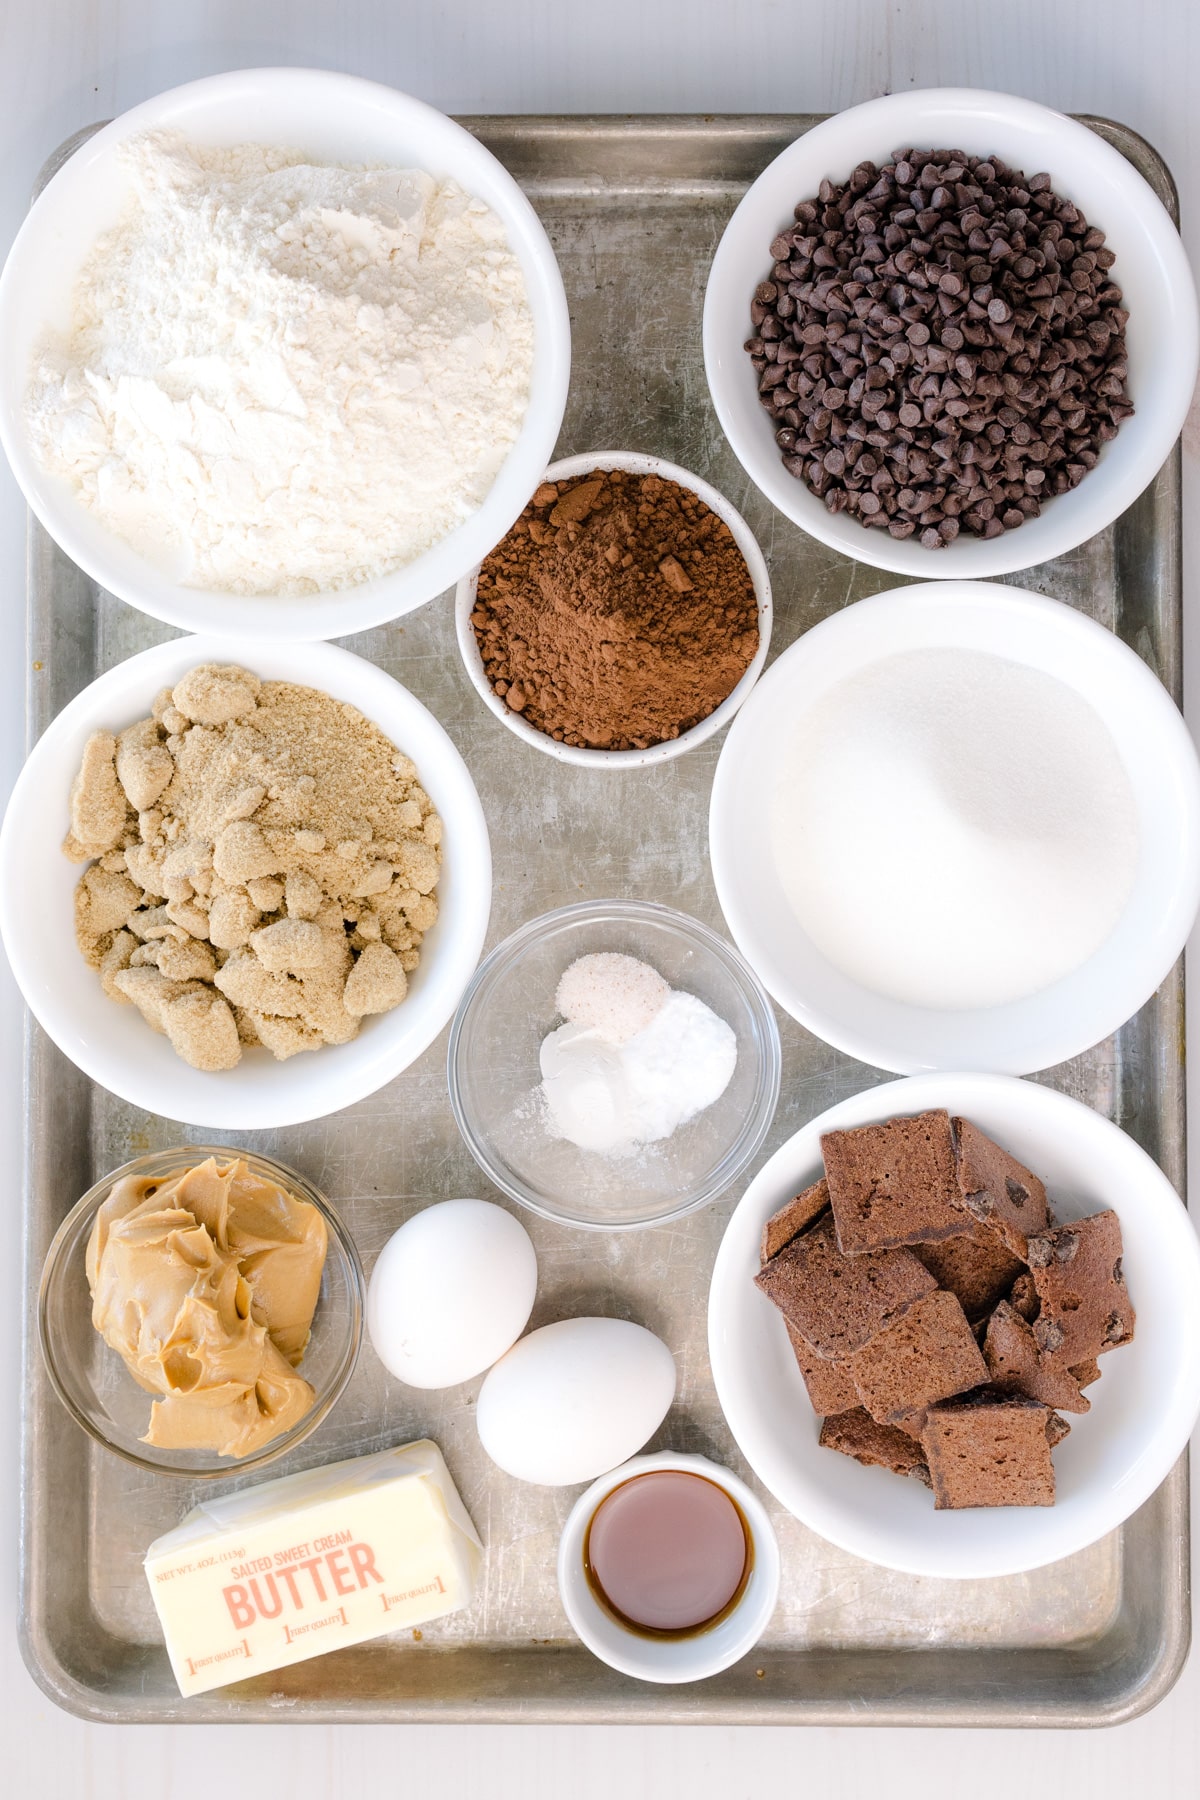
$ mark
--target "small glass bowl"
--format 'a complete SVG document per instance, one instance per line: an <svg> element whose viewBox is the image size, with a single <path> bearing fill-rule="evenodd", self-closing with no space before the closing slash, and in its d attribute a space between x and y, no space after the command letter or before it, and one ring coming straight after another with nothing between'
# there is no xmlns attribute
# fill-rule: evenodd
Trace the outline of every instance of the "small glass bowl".
<svg viewBox="0 0 1200 1800"><path fill-rule="evenodd" d="M467 1147L493 1183L513 1200L550 1220L591 1230L622 1230L661 1224L707 1205L734 1184L762 1145L777 1105L781 1070L780 1040L771 1002L752 971L731 945L694 919L657 903L609 900L574 904L533 919L499 945L482 963L461 1002L452 1026L448 1054L448 1081L452 1110ZM737 1037L737 1066L722 1097L665 1140L620 1158L600 1155L549 1135L540 1090L539 1050L542 1040L560 1022L553 999L562 971L580 956L601 952L625 953L651 964L672 987L694 993L730 1025Z"/></svg>
<svg viewBox="0 0 1200 1800"><path fill-rule="evenodd" d="M137 1158L105 1176L82 1197L59 1227L46 1256L37 1300L41 1348L51 1383L70 1414L99 1444L131 1463L152 1473L202 1479L244 1474L273 1461L308 1437L326 1416L347 1385L356 1362L362 1336L365 1281L357 1252L347 1229L323 1195L288 1165L237 1148L185 1146ZM87 1245L98 1210L118 1180L131 1176L168 1178L210 1156L226 1161L240 1157L254 1174L276 1182L317 1207L327 1226L328 1247L310 1341L297 1371L311 1384L316 1396L312 1408L296 1426L255 1453L241 1458L221 1456L209 1451L162 1450L141 1441L148 1428L153 1396L136 1383L117 1351L109 1347L92 1325L90 1292L85 1267Z"/></svg>

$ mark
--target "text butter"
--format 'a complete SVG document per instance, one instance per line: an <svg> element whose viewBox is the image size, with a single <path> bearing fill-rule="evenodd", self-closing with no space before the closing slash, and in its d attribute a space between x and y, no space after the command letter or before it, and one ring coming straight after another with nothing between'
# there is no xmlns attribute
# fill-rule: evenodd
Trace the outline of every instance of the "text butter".
<svg viewBox="0 0 1200 1800"><path fill-rule="evenodd" d="M176 1529L152 1543L145 1559L146 1572L180 1691L188 1696L439 1617L470 1604L483 1550L436 1444L422 1442L292 1475L195 1508Z"/></svg>

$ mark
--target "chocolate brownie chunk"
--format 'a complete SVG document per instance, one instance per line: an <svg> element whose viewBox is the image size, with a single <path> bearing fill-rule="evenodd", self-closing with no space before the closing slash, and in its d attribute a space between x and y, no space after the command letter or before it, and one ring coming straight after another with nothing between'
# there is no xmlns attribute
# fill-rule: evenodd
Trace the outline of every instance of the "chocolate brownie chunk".
<svg viewBox="0 0 1200 1800"><path fill-rule="evenodd" d="M1028 1259L1041 1306L1032 1330L1040 1352L1070 1366L1085 1362L1132 1339L1136 1319L1123 1276L1121 1229L1116 1213L1109 1210L1059 1226L1029 1240Z"/></svg>
<svg viewBox="0 0 1200 1800"><path fill-rule="evenodd" d="M1081 1389L1091 1385L1100 1378L1101 1372L1099 1364L1094 1358L1084 1363L1072 1366L1069 1371Z"/></svg>
<svg viewBox="0 0 1200 1800"><path fill-rule="evenodd" d="M914 1245L913 1252L943 1288L957 1296L968 1319L974 1322L987 1316L1012 1287L1024 1267L987 1229L975 1225L969 1230L939 1243Z"/></svg>
<svg viewBox="0 0 1200 1800"><path fill-rule="evenodd" d="M959 1235L969 1223L959 1196L949 1116L945 1111L930 1111L914 1117L898 1117L881 1124L827 1133L821 1140L831 1203L841 1249L847 1256L920 1242L935 1242Z"/></svg>
<svg viewBox="0 0 1200 1800"><path fill-rule="evenodd" d="M864 1465L882 1467L901 1475L910 1476L929 1486L929 1473L919 1445L912 1437L892 1427L879 1423L863 1408L855 1408L823 1419L819 1439L820 1444L852 1457Z"/></svg>
<svg viewBox="0 0 1200 1800"><path fill-rule="evenodd" d="M1017 1259L1026 1263L1026 1238L1045 1230L1049 1221L1045 1189L1040 1180L969 1121L955 1117L952 1122L956 1159L957 1184L965 1207L976 1220L993 1233Z"/></svg>
<svg viewBox="0 0 1200 1800"><path fill-rule="evenodd" d="M760 1246L760 1263L764 1265L795 1237L808 1228L830 1206L827 1182L823 1178L792 1199L769 1218L764 1226Z"/></svg>
<svg viewBox="0 0 1200 1800"><path fill-rule="evenodd" d="M861 1349L882 1329L937 1285L932 1275L905 1249L884 1250L846 1257L839 1247L832 1215L826 1215L807 1231L790 1242L758 1272L754 1280L821 1358L840 1358Z"/></svg>
<svg viewBox="0 0 1200 1800"><path fill-rule="evenodd" d="M936 1510L996 1506L1049 1506L1055 1501L1055 1482L1051 1448L1070 1428L1049 1407L1022 1395L1003 1395L986 1388L930 1407L921 1439L933 1488Z"/></svg>
<svg viewBox="0 0 1200 1800"><path fill-rule="evenodd" d="M921 1299L845 1363L863 1405L875 1419L919 1436L927 1406L987 1382L987 1366L957 1297L940 1289Z"/></svg>
<svg viewBox="0 0 1200 1800"><path fill-rule="evenodd" d="M1051 1411L1046 1427L1048 1440L1052 1448L1070 1433L1071 1426L1055 1412Z"/></svg>
<svg viewBox="0 0 1200 1800"><path fill-rule="evenodd" d="M822 1415L839 1413L859 1406L858 1393L844 1363L838 1360L823 1359L816 1354L797 1330L785 1320L788 1336L811 1403L815 1412Z"/></svg>
<svg viewBox="0 0 1200 1800"><path fill-rule="evenodd" d="M983 1348L991 1385L1000 1391L1022 1393L1049 1406L1072 1412L1087 1412L1091 1403L1082 1395L1080 1382L1058 1358L1041 1356L1029 1323L1008 1302L1000 1302L989 1320Z"/></svg>
<svg viewBox="0 0 1200 1800"><path fill-rule="evenodd" d="M1040 1303L1032 1275L1027 1268L1017 1277L1008 1296L1009 1304L1028 1322L1032 1323L1036 1318L1040 1307Z"/></svg>

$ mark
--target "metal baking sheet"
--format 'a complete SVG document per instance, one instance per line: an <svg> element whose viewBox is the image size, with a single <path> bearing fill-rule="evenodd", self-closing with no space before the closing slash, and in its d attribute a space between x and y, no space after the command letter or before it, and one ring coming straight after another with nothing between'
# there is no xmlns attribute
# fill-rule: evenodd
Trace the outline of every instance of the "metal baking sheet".
<svg viewBox="0 0 1200 1800"><path fill-rule="evenodd" d="M29 1031L22 1603L24 1657L45 1692L73 1713L108 1721L532 1721L1076 1726L1116 1722L1148 1709L1169 1689L1186 1656L1189 1629L1186 1461L1124 1528L1080 1556L1021 1578L948 1583L889 1573L836 1550L775 1507L785 1574L780 1606L758 1651L719 1677L684 1689L642 1686L596 1662L570 1635L556 1595L554 1548L575 1491L535 1490L498 1475L479 1450L471 1416L477 1386L424 1396L386 1379L369 1348L334 1414L274 1474L429 1434L440 1443L487 1545L486 1576L473 1609L415 1634L383 1639L185 1702L176 1693L141 1569L143 1550L193 1503L188 1485L140 1474L93 1446L54 1399L39 1363L34 1310L38 1272L56 1223L97 1177L136 1154L189 1140L189 1125L141 1113L93 1086L32 1026ZM559 254L573 316L575 369L559 453L623 447L662 454L708 478L744 511L773 568L776 654L814 622L895 578L837 556L786 521L751 487L722 438L709 402L701 363L700 316L707 265L727 217L752 178L814 117L473 118L465 122L523 181ZM519 743L484 710L459 667L449 593L405 620L346 641L410 687L444 723L469 763L490 821L496 873L490 944L532 915L574 899L620 895L665 899L721 929L707 858L706 805L719 742L643 772L604 776L564 766ZM596 1236L528 1219L542 1272L534 1323L592 1311L637 1319L668 1339L680 1363L679 1399L653 1446L703 1452L747 1474L717 1407L705 1351L706 1292L713 1257L736 1193L696 1216L643 1234ZM396 1225L427 1201L488 1190L455 1131L445 1091L445 1035L404 1076L364 1103L307 1126L228 1139L296 1164L331 1197L355 1234L367 1267ZM1110 530L1067 557L1014 579L1070 602L1119 632L1180 697L1179 463L1176 453L1144 496ZM99 590L32 525L29 570L30 740L97 673L172 633ZM1183 1189L1182 968L1141 1012L1106 1044L1041 1077L1119 1121ZM830 1103L882 1078L781 1019L785 1066L781 1102L761 1159ZM1133 162L1174 210L1172 179L1153 149L1119 124L1086 121Z"/></svg>

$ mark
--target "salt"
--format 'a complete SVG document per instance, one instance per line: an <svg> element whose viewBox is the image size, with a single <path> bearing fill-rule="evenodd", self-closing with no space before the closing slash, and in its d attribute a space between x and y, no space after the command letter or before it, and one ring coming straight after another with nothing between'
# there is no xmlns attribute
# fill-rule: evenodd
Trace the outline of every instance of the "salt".
<svg viewBox="0 0 1200 1800"><path fill-rule="evenodd" d="M915 1006L952 1010L1003 1005L1042 990L1084 963L1112 933L1132 890L1138 859L1138 824L1132 789L1112 737L1094 709L1067 684L1048 674L988 653L939 648L893 655L831 688L798 722L776 779L772 825L774 863L798 923L819 951L847 976L882 995Z"/></svg>
<svg viewBox="0 0 1200 1800"><path fill-rule="evenodd" d="M610 1043L623 1043L647 1026L665 1002L671 990L661 975L649 965L635 958L616 953L593 953L577 959L565 970L556 989L555 1004L561 1016L578 1026L596 1029Z"/></svg>
<svg viewBox="0 0 1200 1800"><path fill-rule="evenodd" d="M737 1056L736 1034L697 996L671 988L651 966L628 956L600 954L579 959L564 973L556 993L556 1005L567 1022L547 1036L540 1049L542 1087L551 1131L585 1150L619 1157L664 1139L719 1098L732 1078Z"/></svg>

